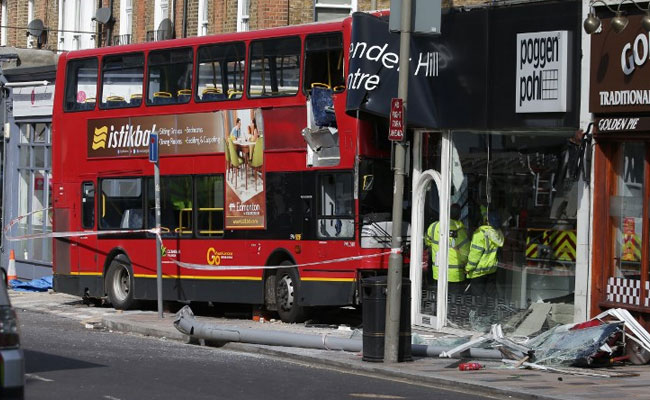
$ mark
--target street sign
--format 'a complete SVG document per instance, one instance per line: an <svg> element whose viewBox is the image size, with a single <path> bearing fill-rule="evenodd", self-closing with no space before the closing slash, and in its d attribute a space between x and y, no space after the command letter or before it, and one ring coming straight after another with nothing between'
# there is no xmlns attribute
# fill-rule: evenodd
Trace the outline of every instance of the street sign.
<svg viewBox="0 0 650 400"><path fill-rule="evenodd" d="M149 142L149 161L153 163L159 162L158 161L159 155L158 134L153 132L150 133Z"/></svg>
<svg viewBox="0 0 650 400"><path fill-rule="evenodd" d="M389 130L389 134L388 139L395 141L402 141L404 138L404 118L403 99L399 98L391 98L391 105Z"/></svg>

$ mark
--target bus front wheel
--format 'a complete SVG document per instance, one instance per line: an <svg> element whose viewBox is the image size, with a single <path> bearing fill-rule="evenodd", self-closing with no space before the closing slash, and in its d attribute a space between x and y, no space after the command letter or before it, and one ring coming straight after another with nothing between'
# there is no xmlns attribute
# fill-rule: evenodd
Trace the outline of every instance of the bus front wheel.
<svg viewBox="0 0 650 400"><path fill-rule="evenodd" d="M300 292L299 275L295 268L279 269L276 278L276 298L278 310L277 311L282 321L288 323L303 322L305 317L305 308L297 304ZM291 265L291 262L285 261L280 265Z"/></svg>
<svg viewBox="0 0 650 400"><path fill-rule="evenodd" d="M109 300L115 309L125 310L133 307L135 303L133 292L134 283L133 282L133 277L129 268L122 262L118 260L113 260L108 269L106 277L106 282L107 292Z"/></svg>

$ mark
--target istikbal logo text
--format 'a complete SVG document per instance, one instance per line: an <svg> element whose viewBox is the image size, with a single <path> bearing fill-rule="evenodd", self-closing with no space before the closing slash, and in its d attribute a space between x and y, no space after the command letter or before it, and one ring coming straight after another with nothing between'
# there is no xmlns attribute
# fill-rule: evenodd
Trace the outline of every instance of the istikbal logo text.
<svg viewBox="0 0 650 400"><path fill-rule="evenodd" d="M153 124L151 129L142 130L140 125L134 126L129 124L125 124L116 129L112 124L109 131L108 125L95 128L92 147L93 151L101 148L106 149L134 148L145 147L149 145L150 134L156 132L156 124Z"/></svg>

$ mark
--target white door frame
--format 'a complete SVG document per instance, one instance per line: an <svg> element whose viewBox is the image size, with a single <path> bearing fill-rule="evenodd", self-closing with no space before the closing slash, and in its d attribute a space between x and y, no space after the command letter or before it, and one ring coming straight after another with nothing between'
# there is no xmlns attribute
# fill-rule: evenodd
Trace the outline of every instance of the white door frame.
<svg viewBox="0 0 650 400"><path fill-rule="evenodd" d="M433 328L440 331L446 324L447 316L448 233L449 229L449 216L451 135L449 131L442 132L441 139L441 172L433 170L422 171L422 135L427 131L421 130L414 131L413 150L412 190L410 271L411 289L411 320L413 324ZM437 258L439 263L439 271L437 297L437 307L435 316L423 314L421 309L423 234L426 228L424 222L424 214L425 196L433 181L438 190L440 216L439 247Z"/></svg>

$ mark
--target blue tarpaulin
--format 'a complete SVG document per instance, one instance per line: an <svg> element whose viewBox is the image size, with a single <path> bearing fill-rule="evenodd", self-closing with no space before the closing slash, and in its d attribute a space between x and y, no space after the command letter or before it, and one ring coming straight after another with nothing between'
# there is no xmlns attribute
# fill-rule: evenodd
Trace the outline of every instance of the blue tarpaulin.
<svg viewBox="0 0 650 400"><path fill-rule="evenodd" d="M13 290L20 291L40 292L44 292L52 288L52 276L47 276L41 278L30 280L32 281L22 281L15 279L9 281L9 285Z"/></svg>

